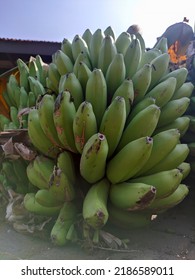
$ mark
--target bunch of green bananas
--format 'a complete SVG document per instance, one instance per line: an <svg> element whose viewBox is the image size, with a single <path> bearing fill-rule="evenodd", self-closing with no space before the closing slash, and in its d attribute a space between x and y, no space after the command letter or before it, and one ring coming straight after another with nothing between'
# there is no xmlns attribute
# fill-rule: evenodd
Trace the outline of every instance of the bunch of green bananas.
<svg viewBox="0 0 195 280"><path fill-rule="evenodd" d="M8 79L7 83L6 88L3 93L4 99L9 108L9 118L0 113L0 131L2 131L10 129L27 128L28 116L25 112L25 108L30 108L36 106L36 101L40 95L44 95L46 91L46 80L48 69L48 65L42 59L40 55L35 56L37 57L31 57L28 63L25 63L21 58L17 59L18 70L15 74L11 74Z"/></svg>
<svg viewBox="0 0 195 280"><path fill-rule="evenodd" d="M189 148L187 144L181 142L189 126L190 118L184 114L189 106L193 87L192 83L185 83L188 72L186 67L169 72L169 59L166 40L160 40L154 48L147 50L142 37L138 32L135 36L123 31L117 38L110 26L104 31L98 29L93 33L88 29L81 35L76 35L71 42L67 39L63 40L60 50L53 54L52 61L49 65L45 82L49 92L41 93L41 97L36 102L36 106L30 110L28 117L28 133L30 140L38 152L37 157L27 166L27 175L30 182L40 190L36 192L27 193L24 198L24 206L31 212L42 215L57 216L55 223L51 232L51 239L56 244L63 245L69 240L75 240L77 234L75 224L81 211L84 224L95 232L92 239L96 239L98 233L109 221L120 227L127 228L143 226L151 222L152 215L163 212L181 202L189 192L189 187L182 182L188 175L190 171L190 165L186 160L189 153Z"/></svg>

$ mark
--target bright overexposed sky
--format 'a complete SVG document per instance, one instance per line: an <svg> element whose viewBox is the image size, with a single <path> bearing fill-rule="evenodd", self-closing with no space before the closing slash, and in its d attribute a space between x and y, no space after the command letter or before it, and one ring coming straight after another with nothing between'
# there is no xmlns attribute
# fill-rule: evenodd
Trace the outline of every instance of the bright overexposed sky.
<svg viewBox="0 0 195 280"><path fill-rule="evenodd" d="M84 31L88 28L93 32L100 27L104 31L108 26L112 26L117 36L122 32L127 30L130 25L137 24L140 26L147 47L152 47L155 43L157 38L165 31L167 27L174 23L182 21L185 16L189 19L189 23L194 30L195 12L192 0L185 0L184 2L172 0L95 0L8 0L1 0L0 7L0 38L9 38L35 40L57 41L60 42L65 38L72 40L76 34L82 35Z"/></svg>

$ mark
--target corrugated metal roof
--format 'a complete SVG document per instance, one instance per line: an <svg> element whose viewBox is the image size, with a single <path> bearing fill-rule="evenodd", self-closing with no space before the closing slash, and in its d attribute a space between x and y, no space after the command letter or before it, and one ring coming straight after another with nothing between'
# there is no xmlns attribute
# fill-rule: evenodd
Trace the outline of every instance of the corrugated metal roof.
<svg viewBox="0 0 195 280"><path fill-rule="evenodd" d="M21 54L29 54L33 55L34 54L47 55L51 55L55 52L61 47L61 43L59 42L41 41L29 40L2 38L0 38L0 53Z"/></svg>
<svg viewBox="0 0 195 280"><path fill-rule="evenodd" d="M0 36L0 41L10 41L14 42L12 41L21 42L26 42L41 43L52 43L57 44L62 42L54 41L41 40L37 40L23 39L9 38L1 38Z"/></svg>

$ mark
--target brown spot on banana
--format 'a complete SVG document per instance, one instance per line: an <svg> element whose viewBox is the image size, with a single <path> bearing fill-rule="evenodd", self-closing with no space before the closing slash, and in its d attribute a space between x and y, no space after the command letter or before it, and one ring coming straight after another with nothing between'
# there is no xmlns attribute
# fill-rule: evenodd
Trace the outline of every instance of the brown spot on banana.
<svg viewBox="0 0 195 280"><path fill-rule="evenodd" d="M146 208L146 207L150 205L151 202L155 199L156 193L156 188L153 186L151 186L150 190L145 194L137 201L135 206L132 207L127 209L129 211L142 210Z"/></svg>

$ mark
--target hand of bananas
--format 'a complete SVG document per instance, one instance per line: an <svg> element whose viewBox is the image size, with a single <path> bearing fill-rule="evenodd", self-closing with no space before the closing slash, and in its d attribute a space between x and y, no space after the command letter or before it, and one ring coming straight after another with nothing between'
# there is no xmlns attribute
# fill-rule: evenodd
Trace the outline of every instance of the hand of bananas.
<svg viewBox="0 0 195 280"><path fill-rule="evenodd" d="M150 223L153 215L165 211L181 202L190 191L183 181L190 173L190 164L186 162L190 149L187 144L181 142L192 120L184 115L190 103L190 98L194 87L191 82L185 83L188 72L186 67L169 72L169 56L167 52L166 40L162 40L154 49L146 50L143 37L138 33L134 35L124 32L116 37L111 27L103 31L99 28L93 33L87 29L82 36L76 34L71 43L68 39L64 39L59 50L53 55L51 64L47 65L38 56L27 64L18 59L19 81L12 74L8 81L4 97L10 109L10 119L0 115L0 124L1 130L26 126L31 143L37 151L37 157L26 166L26 174L31 185L35 187L34 191L25 190L24 203L27 210L35 214L56 217L51 234L51 239L55 244L62 245L77 238L77 222L83 219L85 225L94 230L94 234L84 234L95 242L99 231L109 222L119 227L126 228L145 226ZM22 121L17 118L18 111L26 107L30 107L29 114L22 116ZM1 167L4 171L4 162Z"/></svg>

